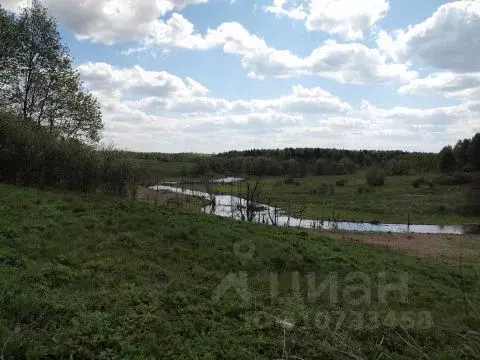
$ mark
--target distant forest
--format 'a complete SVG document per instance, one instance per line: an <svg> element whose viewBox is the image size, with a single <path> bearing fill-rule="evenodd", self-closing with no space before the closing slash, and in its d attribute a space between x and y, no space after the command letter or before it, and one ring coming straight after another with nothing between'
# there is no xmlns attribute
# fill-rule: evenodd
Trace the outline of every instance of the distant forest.
<svg viewBox="0 0 480 360"><path fill-rule="evenodd" d="M471 139L460 140L454 147L450 146L444 147L440 153L409 152L393 150L353 150L314 148L256 149L240 151L233 151L212 155L189 153L168 154L164 153L132 153L139 159L155 160L167 162L186 162L195 164L191 170L185 167L184 176L202 176L214 174L273 176L278 175L284 175L298 177L309 175L340 175L354 172L360 168L368 168L374 166L383 168L387 175L407 175L413 173L431 172L480 171L480 132Z"/></svg>

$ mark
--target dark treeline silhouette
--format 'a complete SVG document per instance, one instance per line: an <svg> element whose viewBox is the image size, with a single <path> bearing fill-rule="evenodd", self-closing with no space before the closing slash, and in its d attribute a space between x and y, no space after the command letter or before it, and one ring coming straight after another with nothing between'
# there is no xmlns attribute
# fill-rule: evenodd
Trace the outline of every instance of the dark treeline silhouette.
<svg viewBox="0 0 480 360"><path fill-rule="evenodd" d="M365 168L376 166L384 168L388 175L406 175L412 172L424 172L436 170L436 154L430 153L411 153L399 151L351 150L326 149L318 148L287 148L271 150L259 149L240 151L232 151L212 156L199 156L193 161L197 164L194 170L194 175L202 175L209 172L216 173L226 173L234 175L286 175L294 177L301 177L307 175L340 175L354 172L359 168Z"/></svg>
<svg viewBox="0 0 480 360"><path fill-rule="evenodd" d="M438 161L438 169L440 172L449 173L457 171L467 172L480 171L480 133L478 133L470 139L459 140L455 146L447 146L443 148L439 154Z"/></svg>

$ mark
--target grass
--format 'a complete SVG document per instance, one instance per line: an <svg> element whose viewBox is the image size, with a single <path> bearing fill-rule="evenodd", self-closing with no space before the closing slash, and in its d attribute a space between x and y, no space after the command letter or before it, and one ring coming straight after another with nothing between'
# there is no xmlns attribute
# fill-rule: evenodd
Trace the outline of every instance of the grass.
<svg viewBox="0 0 480 360"><path fill-rule="evenodd" d="M314 176L296 179L293 184L286 184L283 177L269 177L261 179L262 194L267 204L280 206L286 209L291 208L291 212L295 215L311 219L331 218L398 223L407 223L409 215L411 224L442 224L447 225L473 223L479 218L464 216L461 211L466 201L467 193L466 186L436 185L432 188L426 185L414 188L411 182L421 176L431 179L434 175L425 174L410 176L395 176L387 177L384 186L370 187L365 185L365 171L359 171L355 174L340 176ZM231 191L231 186L227 185L218 187L216 191L228 193ZM336 180L345 179L349 182L343 187L336 186ZM327 184L325 193L322 188L323 184ZM334 190L331 194L330 185Z"/></svg>
<svg viewBox="0 0 480 360"><path fill-rule="evenodd" d="M158 207L147 203L68 193L43 191L0 185L0 359L225 359L312 359L469 359L480 358L480 288L478 263L449 264L329 238L325 235L296 230L270 227ZM379 271L387 271L389 282L398 283L398 274L408 274L408 295L405 303L396 291L389 295L385 304L377 300ZM308 297L306 274L315 274L317 287L330 273L338 276L338 301L326 291L318 296ZM278 274L278 281L271 281L271 273ZM364 283L364 291L351 287ZM370 300L360 296L371 292ZM281 320L288 321L292 326L282 325ZM372 281L367 287L365 277Z"/></svg>
<svg viewBox="0 0 480 360"><path fill-rule="evenodd" d="M162 181L174 178L180 178L182 175L182 169L184 169L188 172L194 167L194 163L184 162L165 162L157 160L143 159L138 160L140 168L145 172L149 182L154 181L154 179L160 180Z"/></svg>

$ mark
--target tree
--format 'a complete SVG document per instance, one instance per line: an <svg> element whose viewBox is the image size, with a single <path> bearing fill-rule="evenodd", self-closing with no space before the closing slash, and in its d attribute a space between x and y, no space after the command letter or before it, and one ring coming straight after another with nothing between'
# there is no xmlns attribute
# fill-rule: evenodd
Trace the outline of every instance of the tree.
<svg viewBox="0 0 480 360"><path fill-rule="evenodd" d="M451 146L445 146L440 152L438 156L438 167L439 171L445 173L449 173L455 171L456 167L456 161L454 155L453 150Z"/></svg>
<svg viewBox="0 0 480 360"><path fill-rule="evenodd" d="M468 153L470 145L470 140L466 139L464 140L459 140L453 149L453 153L455 158L457 169L458 170L463 170L464 168L468 163Z"/></svg>
<svg viewBox="0 0 480 360"><path fill-rule="evenodd" d="M344 157L339 160L339 164L341 164L344 168L347 173L354 173L355 171L355 165L353 161L348 157Z"/></svg>
<svg viewBox="0 0 480 360"><path fill-rule="evenodd" d="M366 181L367 184L371 186L379 186L384 185L385 181L385 173L380 168L376 167L371 167L367 172L365 177Z"/></svg>
<svg viewBox="0 0 480 360"><path fill-rule="evenodd" d="M472 168L477 171L480 170L480 133L477 133L472 139L470 143L470 145L467 151L467 155L468 161Z"/></svg>
<svg viewBox="0 0 480 360"><path fill-rule="evenodd" d="M0 8L0 18L2 49L6 48L6 53L1 55L0 62L3 66L0 71L0 85L3 84L0 96L0 103L5 104L7 109L22 115L24 119L34 122L39 126L45 126L52 132L56 132L67 138L74 138L85 141L98 141L103 128L100 107L95 97L85 91L78 72L72 68L72 60L68 50L61 42L61 38L55 20L48 15L47 9L35 0L30 8L25 8L17 18L13 16L4 10ZM11 27L14 31L3 31L4 27Z"/></svg>
<svg viewBox="0 0 480 360"><path fill-rule="evenodd" d="M318 175L325 175L327 172L327 163L325 159L317 159L315 163L315 174Z"/></svg>

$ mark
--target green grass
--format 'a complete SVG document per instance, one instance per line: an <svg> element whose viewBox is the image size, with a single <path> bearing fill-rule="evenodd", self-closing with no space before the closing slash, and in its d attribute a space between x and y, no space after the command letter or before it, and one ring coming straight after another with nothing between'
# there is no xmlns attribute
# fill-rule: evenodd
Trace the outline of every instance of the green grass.
<svg viewBox="0 0 480 360"><path fill-rule="evenodd" d="M162 180L162 181L174 178L180 178L182 175L182 167L189 171L193 168L194 164L187 162L165 162L156 160L144 159L138 160L141 169L145 172L147 176L149 181L153 181L155 179Z"/></svg>
<svg viewBox="0 0 480 360"><path fill-rule="evenodd" d="M422 224L464 224L478 221L478 217L468 217L463 215L461 209L465 205L467 194L467 186L436 185L431 189L427 184L417 188L412 187L412 181L423 175L426 179L436 176L427 174L408 176L395 176L387 177L384 186L370 187L365 185L365 171L360 171L355 174L340 176L317 176L295 179L296 184L285 184L283 177L269 177L261 179L262 196L268 204L280 206L287 210L290 206L293 215L300 215L310 219L335 217L341 219L348 219L364 221L370 221L374 220L382 222L407 223L409 213L411 223ZM348 179L348 184L344 187L339 187L334 184L339 179ZM232 188L228 185L218 187L218 191L228 193ZM327 184L328 189L326 193L321 192L323 183ZM330 185L333 185L334 193L330 193ZM357 190L363 186L362 194Z"/></svg>
<svg viewBox="0 0 480 360"><path fill-rule="evenodd" d="M479 264L450 265L430 260L424 260L358 244L351 244L293 229L276 228L154 207L150 204L68 193L41 191L0 185L0 359L279 359L294 356L304 359L480 359L479 315L480 309ZM387 270L389 282L396 282L397 274L408 273L408 301L404 303L396 293L390 294L385 305L377 300L377 274ZM339 298L335 304L325 293L313 300L308 299L304 275L314 273L318 284L330 272L338 275ZM358 293L343 294L354 281L347 276L360 273L371 279L371 301L355 305L350 301L358 298ZM241 293L231 289L220 295L218 287L237 274L246 274L247 288ZM434 324L395 321L403 314L417 320L420 311L430 312ZM333 323L323 327L321 314L326 310L332 317L332 322L337 323L337 310L348 317L337 329ZM278 294L271 295L270 273L278 273ZM295 325L285 333L285 347L282 327L274 319L286 319ZM299 291L292 287L292 276L300 275ZM354 322L360 318L365 326Z"/></svg>

